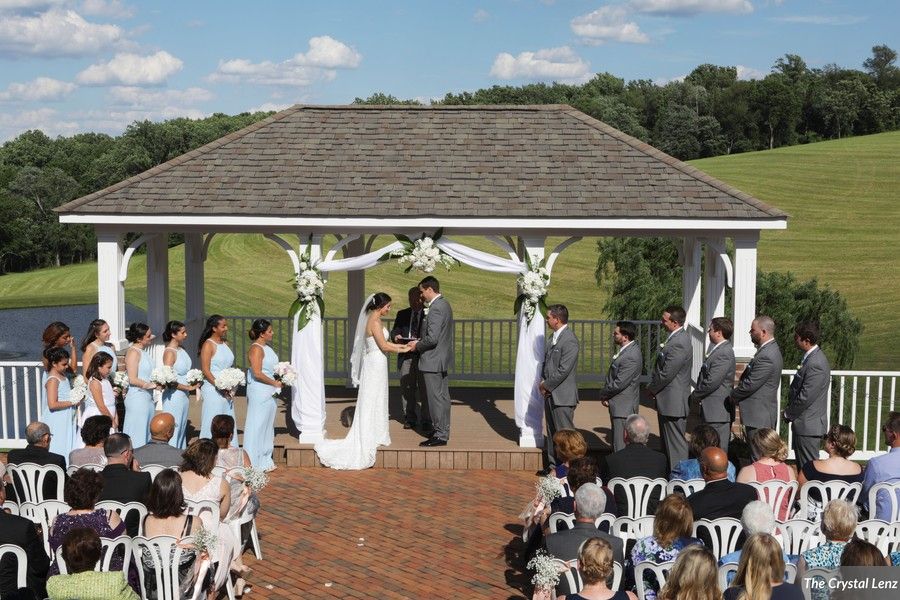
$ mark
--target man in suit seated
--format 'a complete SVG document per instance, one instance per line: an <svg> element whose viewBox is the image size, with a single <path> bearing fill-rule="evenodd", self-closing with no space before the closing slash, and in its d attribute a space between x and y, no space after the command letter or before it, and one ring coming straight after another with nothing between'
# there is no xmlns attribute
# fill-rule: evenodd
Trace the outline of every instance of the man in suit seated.
<svg viewBox="0 0 900 600"><path fill-rule="evenodd" d="M576 521L573 529L557 531L546 538L545 543L547 552L556 558L566 561L576 560L582 543L588 539L597 537L606 540L612 547L614 560L624 565L624 547L622 539L603 532L597 529L594 521L605 512L606 502L606 497L600 486L595 483L585 483L579 487L575 494L575 513Z"/></svg>
<svg viewBox="0 0 900 600"><path fill-rule="evenodd" d="M702 451L700 458L701 473L706 483L705 488L690 495L687 499L693 511L695 520L728 517L740 519L744 508L748 503L758 499L756 488L746 484L732 482L727 479L728 460L724 451L717 447L708 447Z"/></svg>
<svg viewBox="0 0 900 600"><path fill-rule="evenodd" d="M102 471L104 486L100 499L102 501L110 500L124 503L135 502L145 503L152 483L150 474L133 470L134 462L133 450L130 438L127 434L116 433L109 436L104 444L104 452L107 459L107 465ZM137 513L132 511L126 519L126 527L129 537L137 535L139 523Z"/></svg>
<svg viewBox="0 0 900 600"><path fill-rule="evenodd" d="M178 467L181 463L182 451L170 445L169 440L173 437L175 429L175 422L173 414L162 412L153 417L150 423L151 438L147 444L134 450L134 456L140 465L148 465L155 464L167 467Z"/></svg>
<svg viewBox="0 0 900 600"><path fill-rule="evenodd" d="M12 544L25 550L28 564L26 581L28 590L37 598L45 598L47 574L50 563L49 558L45 552L42 540L38 535L35 525L32 521L22 517L10 514L0 510L0 544ZM17 570L16 560L8 554L0 563L0 597L25 597L15 595L18 589L16 580ZM9 487L0 475L0 506L6 499L6 491Z"/></svg>
<svg viewBox="0 0 900 600"><path fill-rule="evenodd" d="M8 464L21 464L30 463L38 465L57 465L65 474L66 468L66 461L63 456L49 451L49 446L52 435L48 426L42 422L36 421L29 424L26 428L26 436L27 446L23 449L14 449L9 451L7 460ZM52 499L63 500L62 496L57 499L56 494L57 483L54 475L48 475L44 481L43 492L44 499L48 500ZM19 490L11 484L7 490L7 495L11 500L16 501L21 498L23 490Z"/></svg>
<svg viewBox="0 0 900 600"><path fill-rule="evenodd" d="M666 478L669 471L666 455L647 447L650 432L648 423L645 418L634 413L625 420L625 448L606 457L602 474L603 479L608 485L610 479L617 477L628 479L633 477ZM628 514L627 498L624 490L620 487L615 490L615 499L618 510L620 516ZM659 494L655 494L648 506L648 514L654 514L662 489Z"/></svg>

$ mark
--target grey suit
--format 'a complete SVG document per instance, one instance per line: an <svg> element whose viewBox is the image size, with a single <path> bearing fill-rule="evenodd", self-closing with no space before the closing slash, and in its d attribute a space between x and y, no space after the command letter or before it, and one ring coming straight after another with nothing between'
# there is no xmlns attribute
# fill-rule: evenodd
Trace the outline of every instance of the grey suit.
<svg viewBox="0 0 900 600"><path fill-rule="evenodd" d="M176 467L180 465L182 461L182 450L171 446L169 443L151 439L147 444L138 448L134 449L134 456L138 461L142 465L158 464L166 467Z"/></svg>
<svg viewBox="0 0 900 600"><path fill-rule="evenodd" d="M623 435L625 421L629 415L638 413L639 403L639 382L643 366L643 358L638 343L633 341L618 353L620 354L611 362L606 378L604 387L600 393L600 399L608 401L612 430L612 437L614 452L623 449L625 445Z"/></svg>
<svg viewBox="0 0 900 600"><path fill-rule="evenodd" d="M554 467L556 463L552 439L555 432L561 429L574 429L574 411L578 401L578 392L576 380L576 367L579 350L579 341L568 326L560 331L556 344L552 344L552 337L547 339L544 362L542 366L542 378L545 388L550 392L545 397L545 413L547 424L547 434L545 444L549 465Z"/></svg>
<svg viewBox="0 0 900 600"><path fill-rule="evenodd" d="M727 401L732 392L736 365L733 347L730 341L725 340L708 354L701 368L692 394L688 400L700 402L701 414L704 421L715 429L719 435L721 448L727 453L733 417L731 409Z"/></svg>
<svg viewBox="0 0 900 600"><path fill-rule="evenodd" d="M792 422L793 442L798 470L802 469L805 463L818 457L819 446L821 439L827 431L827 417L828 393L831 377L830 365L823 351L816 346L805 359L790 384L789 401L784 413L786 419Z"/></svg>
<svg viewBox="0 0 900 600"><path fill-rule="evenodd" d="M453 313L449 302L442 296L438 296L431 303L427 310L420 339L416 347L419 354L419 362L418 367L425 385L429 409L434 428L434 437L445 441L450 439L450 411L451 403L449 391L449 382L447 372L452 364L453 350Z"/></svg>
<svg viewBox="0 0 900 600"><path fill-rule="evenodd" d="M688 398L690 393L693 353L690 335L682 328L671 335L657 356L649 389L656 396L661 438L669 461L670 471L679 462L688 458L688 444L685 436L688 411Z"/></svg>
<svg viewBox="0 0 900 600"><path fill-rule="evenodd" d="M731 398L740 405L742 423L745 427L748 439L757 428L776 428L777 414L779 403L778 392L783 364L783 358L777 343L773 340L758 349L754 357L746 366L737 385L732 392Z"/></svg>

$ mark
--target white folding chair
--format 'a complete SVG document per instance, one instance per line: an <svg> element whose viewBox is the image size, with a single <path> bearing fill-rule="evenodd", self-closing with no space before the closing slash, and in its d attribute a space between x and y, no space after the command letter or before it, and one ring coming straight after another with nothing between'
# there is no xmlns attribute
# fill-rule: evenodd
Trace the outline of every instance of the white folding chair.
<svg viewBox="0 0 900 600"><path fill-rule="evenodd" d="M893 483L883 482L874 485L869 491L868 497L869 515L870 519L877 518L877 501L880 492L882 498L889 502L889 514L882 515L882 519L892 522L900 521L900 483Z"/></svg>
<svg viewBox="0 0 900 600"><path fill-rule="evenodd" d="M595 520L595 527L599 530L609 532L611 532L614 523L617 517L612 513L604 513ZM603 525L607 525L605 529L602 528Z"/></svg>
<svg viewBox="0 0 900 600"><path fill-rule="evenodd" d="M28 502L37 504L50 499L59 500L63 498L64 491L65 473L61 468L55 465L39 465L31 463L21 463L23 464L8 465L8 470L11 474L13 483L16 487L17 492L22 491L22 496L18 498L19 503ZM44 484L46 479L49 474L54 474L56 487L55 498L44 498Z"/></svg>
<svg viewBox="0 0 900 600"><path fill-rule="evenodd" d="M5 511L7 511L11 514L15 515L19 515L19 507L18 503L10 500L5 500L0 508Z"/></svg>
<svg viewBox="0 0 900 600"><path fill-rule="evenodd" d="M15 557L17 565L16 578L16 588L27 588L27 555L24 549L18 546L11 544L0 544L0 562L9 554Z"/></svg>
<svg viewBox="0 0 900 600"><path fill-rule="evenodd" d="M629 540L636 540L653 535L653 525L655 517L651 515L635 519L630 517L618 517L610 528L609 533L623 540L623 543L626 547Z"/></svg>
<svg viewBox="0 0 900 600"><path fill-rule="evenodd" d="M652 479L645 477L633 477L628 479L616 477L609 480L608 484L611 491L615 494L617 487L622 487L626 497L628 517L635 518L647 516L650 502L657 493L659 501L665 496L668 482L663 478Z"/></svg>
<svg viewBox="0 0 900 600"><path fill-rule="evenodd" d="M804 595L807 599L823 597L828 597L829 588L827 582L837 575L839 571L835 569L816 568L812 568L805 571L800 582L794 582L799 584Z"/></svg>
<svg viewBox="0 0 900 600"><path fill-rule="evenodd" d="M614 591L619 590L621 585L622 580L624 571L623 565L617 561L613 561L613 580L610 589Z"/></svg>
<svg viewBox="0 0 900 600"><path fill-rule="evenodd" d="M565 561L555 558L551 560L560 574L561 583L565 581L569 593L579 593L583 587L583 581L577 565L577 561L571 565Z"/></svg>
<svg viewBox="0 0 900 600"><path fill-rule="evenodd" d="M792 563L785 563L785 581L789 583L794 583L796 579L797 573L797 566Z"/></svg>
<svg viewBox="0 0 900 600"><path fill-rule="evenodd" d="M658 585L657 592L663 588L667 577L675 562L673 561L658 564L650 561L639 562L635 566L635 578L638 598L646 598L647 588L644 581L645 572L649 571L655 574Z"/></svg>
<svg viewBox="0 0 900 600"><path fill-rule="evenodd" d="M171 467L167 467L163 465L155 464L149 464L140 466L140 471L150 473L151 477L151 480L155 480L156 477L161 471Z"/></svg>
<svg viewBox="0 0 900 600"><path fill-rule="evenodd" d="M729 584L729 580L733 578L734 574L736 574L738 569L738 562L727 562L718 567L718 576L717 576L719 587L722 590L728 589Z"/></svg>
<svg viewBox="0 0 900 600"><path fill-rule="evenodd" d="M783 551L789 555L798 555L809 549L817 546L824 542L824 537L822 536L819 524L803 519L792 519L787 521L778 523L776 528L781 532Z"/></svg>
<svg viewBox="0 0 900 600"><path fill-rule="evenodd" d="M98 463L86 463L88 464L76 465L72 465L68 466L66 472L70 476L81 468L85 468L97 472L102 472L105 467L106 466Z"/></svg>
<svg viewBox="0 0 900 600"><path fill-rule="evenodd" d="M210 500L204 500L196 501L185 499L186 510L186 514L201 518L202 513L208 511L213 515L213 522L220 522L220 507L217 502Z"/></svg>
<svg viewBox="0 0 900 600"><path fill-rule="evenodd" d="M250 527L249 534L249 542L257 560L262 560L261 546L259 536L255 515L251 516L245 512L237 519L232 522L237 526L234 527L236 539L242 540L241 529L244 525L249 523ZM237 479L243 481L243 467L233 467L224 472L227 479ZM564 491L568 491L568 485L563 486Z"/></svg>
<svg viewBox="0 0 900 600"><path fill-rule="evenodd" d="M701 532L706 531L712 546L710 549L717 560L734 551L737 547L738 540L744 528L738 519L725 517L711 520L707 519L701 519L694 522L693 527L693 537L699 537L705 541L707 537L701 537Z"/></svg>
<svg viewBox="0 0 900 600"><path fill-rule="evenodd" d="M556 533L561 530L566 530L573 529L575 524L575 516L562 512L553 512L548 519L548 526L550 533ZM561 528L560 525L564 525Z"/></svg>
<svg viewBox="0 0 900 600"><path fill-rule="evenodd" d="M686 497L705 488L706 482L702 479L695 479L685 480L675 479L667 482L666 495L671 495L675 493L679 493Z"/></svg>
<svg viewBox="0 0 900 600"><path fill-rule="evenodd" d="M127 575L132 559L132 538L126 535L115 538L109 538L101 537L101 558L94 567L94 571L99 571L108 572L112 570L111 565L113 558L118 554L123 555L123 564L121 571ZM67 566L63 557L62 550L62 545L56 549L55 558L60 574L68 574Z"/></svg>
<svg viewBox="0 0 900 600"><path fill-rule="evenodd" d="M46 500L38 504L28 502L24 502L19 506L20 516L27 518L33 522L40 526L45 550L48 556L52 556L49 542L50 528L55 518L60 514L68 512L71 509L69 505L63 502L54 500Z"/></svg>
<svg viewBox="0 0 900 600"><path fill-rule="evenodd" d="M139 536L132 539L132 555L137 565L143 598L145 597L146 583L151 577L155 580L158 600L181 600L179 573L179 565L182 554L193 541L193 537L186 537L180 540L171 536L159 536L151 538ZM197 599L201 598L202 586L209 568L209 561L203 561L197 574L193 591L191 598ZM143 557L147 557L153 567L149 569Z"/></svg>
<svg viewBox="0 0 900 600"><path fill-rule="evenodd" d="M877 519L869 519L869 520L858 522L855 532L856 537L866 541L878 547L879 551L884 555L888 554L890 544L895 533L895 524Z"/></svg>
<svg viewBox="0 0 900 600"><path fill-rule="evenodd" d="M780 480L769 480L764 482L750 482L750 485L756 488L759 500L765 502L772 510L777 520L787 520L790 516L798 488L798 481L787 482Z"/></svg>
<svg viewBox="0 0 900 600"><path fill-rule="evenodd" d="M138 531L137 535L143 535L144 521L148 513L146 506L142 503L136 501L125 503L114 501L102 501L96 503L95 508L112 511L117 513L121 518L125 522L129 515L136 511L138 517Z"/></svg>
<svg viewBox="0 0 900 600"><path fill-rule="evenodd" d="M817 521L821 520L821 512L830 501L836 499L843 499L855 503L859 496L862 486L862 482L849 483L835 480L826 482L813 480L805 483L800 490L799 499L800 508L796 516ZM821 505L810 499L809 494L812 489L818 490L821 498Z"/></svg>

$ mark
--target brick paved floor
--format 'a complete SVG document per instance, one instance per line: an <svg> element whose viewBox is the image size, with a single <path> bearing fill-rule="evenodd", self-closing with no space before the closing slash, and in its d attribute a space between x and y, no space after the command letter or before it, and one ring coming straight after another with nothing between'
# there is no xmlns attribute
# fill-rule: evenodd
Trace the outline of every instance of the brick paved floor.
<svg viewBox="0 0 900 600"><path fill-rule="evenodd" d="M526 472L395 470L374 469L358 472L342 472L319 468L280 468L271 474L269 486L261 492L262 508L257 518L264 559L258 562L248 550L243 559L254 570L247 578L253 589L244 598L294 599L303 598L390 598L517 599L526 597L529 575L522 574L517 556L523 549L517 515L534 492L535 474Z"/></svg>

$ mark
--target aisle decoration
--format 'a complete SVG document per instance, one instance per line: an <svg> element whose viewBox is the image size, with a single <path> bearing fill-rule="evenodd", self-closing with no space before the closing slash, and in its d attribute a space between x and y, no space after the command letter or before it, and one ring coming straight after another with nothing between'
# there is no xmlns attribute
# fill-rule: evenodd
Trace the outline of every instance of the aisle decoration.
<svg viewBox="0 0 900 600"><path fill-rule="evenodd" d="M293 319L297 314L297 331L302 330L309 322L313 316L323 316L325 309L323 294L324 290L324 280L318 266L311 261L310 249L312 244L310 240L305 251L300 257L299 272L294 279L294 285L297 297L289 309L288 319Z"/></svg>
<svg viewBox="0 0 900 600"><path fill-rule="evenodd" d="M216 533L209 529L203 526L201 526L197 532L193 536L193 544L198 554L205 553L210 556L216 547L218 541Z"/></svg>
<svg viewBox="0 0 900 600"><path fill-rule="evenodd" d="M398 263L402 266L406 266L404 273L407 273L414 269L430 274L440 265L449 271L451 267L457 265L457 261L439 247L436 243L442 236L443 229L441 227L430 237L423 233L419 239L413 240L406 235L395 234L396 239L402 244L401 248L386 253L379 259L380 263L393 257L398 259Z"/></svg>
<svg viewBox="0 0 900 600"><path fill-rule="evenodd" d="M268 477L264 470L252 467L243 467L241 472L243 478L243 482L252 492L257 492L267 486L268 482Z"/></svg>
<svg viewBox="0 0 900 600"><path fill-rule="evenodd" d="M533 599L550 599L555 597L555 587L559 584L560 578L560 571L554 557L543 550L538 550L535 555L527 564L527 568L535 572L531 580L535 587Z"/></svg>
<svg viewBox="0 0 900 600"><path fill-rule="evenodd" d="M518 315L521 310L524 314L527 324L531 322L538 310L542 316L546 318L547 310L546 298L551 275L545 266L545 258L533 264L531 257L526 252L525 259L528 270L523 272L517 279L517 283L520 293L515 300L514 309L514 314Z"/></svg>

